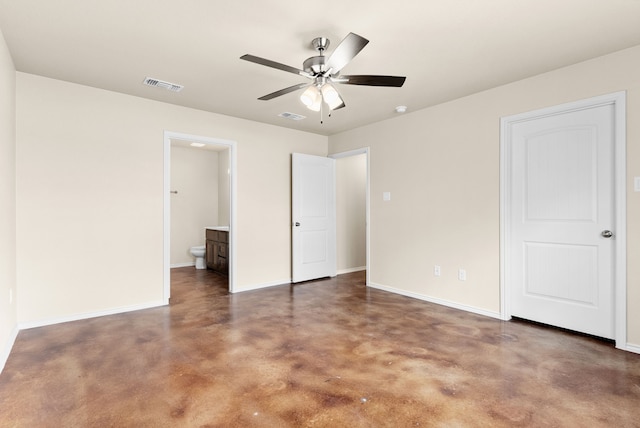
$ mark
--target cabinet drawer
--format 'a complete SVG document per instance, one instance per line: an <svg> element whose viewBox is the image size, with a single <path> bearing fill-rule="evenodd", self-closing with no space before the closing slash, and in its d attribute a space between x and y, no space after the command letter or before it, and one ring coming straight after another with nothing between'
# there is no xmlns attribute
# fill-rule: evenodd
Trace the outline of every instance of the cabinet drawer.
<svg viewBox="0 0 640 428"><path fill-rule="evenodd" d="M220 242L228 242L228 232L224 231L212 230L207 229L206 232L206 239L209 240Z"/></svg>

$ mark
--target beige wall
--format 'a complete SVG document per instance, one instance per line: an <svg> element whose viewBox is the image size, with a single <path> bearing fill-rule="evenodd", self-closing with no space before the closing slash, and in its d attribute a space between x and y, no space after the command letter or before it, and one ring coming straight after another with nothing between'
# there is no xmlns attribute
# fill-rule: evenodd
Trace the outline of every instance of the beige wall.
<svg viewBox="0 0 640 428"><path fill-rule="evenodd" d="M640 46L422 110L330 137L330 154L370 146L371 209L371 282L377 284L498 314L500 309L499 268L499 122L501 117L617 91L627 90L627 240L628 342L640 345L640 256L640 193L633 192L632 178L640 173ZM457 281L457 268L467 269L467 282ZM434 277L432 271L435 264L442 266L442 277ZM391 202L381 201L384 190L392 193Z"/></svg>
<svg viewBox="0 0 640 428"><path fill-rule="evenodd" d="M293 151L326 156L328 137L281 128L17 72L17 271L20 296L17 318L26 325L106 311L125 309L161 303L163 290L163 141L164 130L237 141L237 182L236 291L265 284L288 281L290 277L290 155Z"/></svg>
<svg viewBox="0 0 640 428"><path fill-rule="evenodd" d="M341 273L364 269L366 264L366 153L353 156L336 159L336 207L337 223L336 227L337 239L337 271Z"/></svg>
<svg viewBox="0 0 640 428"><path fill-rule="evenodd" d="M171 146L171 191L178 191L170 195L171 213L171 245L170 262L171 266L182 266L195 264L195 259L190 253L190 248L194 246L205 245L205 226L218 226L218 152L199 148L192 148Z"/></svg>
<svg viewBox="0 0 640 428"><path fill-rule="evenodd" d="M17 312L16 267L15 263L16 247L16 235L15 231L16 221L15 156L16 131L15 126L16 111L15 106L15 69L3 36L0 31L0 371L3 366L12 344L17 324ZM10 303L10 293L14 295Z"/></svg>

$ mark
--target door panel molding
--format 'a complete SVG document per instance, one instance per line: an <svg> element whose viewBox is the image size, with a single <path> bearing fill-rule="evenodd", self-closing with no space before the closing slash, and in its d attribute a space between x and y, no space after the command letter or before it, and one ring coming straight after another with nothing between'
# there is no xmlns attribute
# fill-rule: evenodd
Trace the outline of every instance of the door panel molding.
<svg viewBox="0 0 640 428"><path fill-rule="evenodd" d="M507 282L512 264L510 244L511 228L510 220L511 214L510 208L512 202L510 194L512 173L511 154L512 129L514 124L606 105L613 107L614 149L614 228L615 232L613 280L614 298L614 325L616 348L633 351L627 344L626 287L626 128L626 93L622 91L614 93L500 118L500 276L501 318L508 321L511 317L510 298L510 288Z"/></svg>

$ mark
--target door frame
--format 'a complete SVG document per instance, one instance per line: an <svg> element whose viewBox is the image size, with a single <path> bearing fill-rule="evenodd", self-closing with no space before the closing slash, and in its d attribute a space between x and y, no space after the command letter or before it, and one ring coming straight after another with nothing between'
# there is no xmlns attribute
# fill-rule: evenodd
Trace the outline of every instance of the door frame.
<svg viewBox="0 0 640 428"><path fill-rule="evenodd" d="M165 305L169 303L170 295L170 233L171 229L170 214L170 194L171 178L170 174L171 152L171 140L182 140L212 145L220 145L229 147L230 200L229 227L229 263L228 282L229 292L233 293L235 288L236 266L237 194L237 150L235 141L188 134L164 130L163 161L163 300Z"/></svg>
<svg viewBox="0 0 640 428"><path fill-rule="evenodd" d="M500 118L500 267L500 315L503 320L511 320L510 303L510 284L506 284L509 277L511 260L510 235L510 204L511 148L511 128L515 123L606 105L612 105L614 110L613 126L614 132L614 188L613 192L614 204L614 223L611 228L615 231L613 275L613 318L616 348L628 350L627 339L627 330L626 249L626 91L613 93L504 117Z"/></svg>
<svg viewBox="0 0 640 428"><path fill-rule="evenodd" d="M339 152L334 154L330 154L329 157L336 159L365 154L366 158L366 175L365 216L365 241L366 239L365 248L366 255L365 262L365 276L366 274L365 284L368 288L370 279L370 199L370 147L363 147L365 148L356 149L343 152Z"/></svg>

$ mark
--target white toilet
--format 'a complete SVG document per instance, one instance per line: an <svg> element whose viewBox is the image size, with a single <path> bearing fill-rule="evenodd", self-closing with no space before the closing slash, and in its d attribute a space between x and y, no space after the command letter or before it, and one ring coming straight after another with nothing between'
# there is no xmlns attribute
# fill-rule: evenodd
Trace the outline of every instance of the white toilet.
<svg viewBox="0 0 640 428"><path fill-rule="evenodd" d="M206 269L205 258L204 260L206 250L204 245L200 246L195 246L190 248L190 253L196 258L195 267L197 269Z"/></svg>

